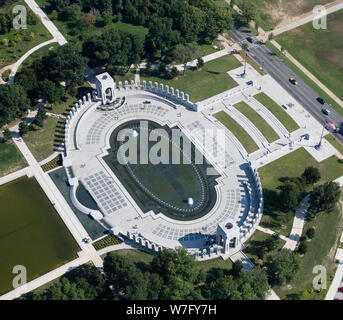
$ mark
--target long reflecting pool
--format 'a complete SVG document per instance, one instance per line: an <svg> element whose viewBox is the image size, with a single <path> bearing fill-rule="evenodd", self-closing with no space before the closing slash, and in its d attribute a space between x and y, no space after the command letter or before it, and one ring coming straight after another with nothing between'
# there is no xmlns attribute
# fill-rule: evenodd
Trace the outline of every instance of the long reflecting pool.
<svg viewBox="0 0 343 320"><path fill-rule="evenodd" d="M200 164L195 155L201 154L178 127L172 128L161 126L155 122L143 120L134 120L125 123L114 130L110 138L110 146L109 155L103 159L124 185L144 213L153 210L156 214L160 212L174 219L183 220L190 220L198 218L209 212L216 202L215 180L219 175L207 176L207 168L213 169L204 158ZM123 146L130 140L136 142L137 152L137 163L121 161L130 154L130 150L124 151ZM164 154L167 161L163 163L157 163L163 156L163 150L167 150ZM173 158L179 152L180 163L176 164ZM173 139L173 131L181 135L180 139ZM145 150L141 147L145 144L141 139L147 140ZM127 133L126 139L120 136Z"/></svg>
<svg viewBox="0 0 343 320"><path fill-rule="evenodd" d="M24 177L0 186L0 201L1 205L0 212L0 295L12 289L12 281L15 275L12 272L14 266L18 265L22 265L26 267L28 280L29 281L48 272L57 267L77 258L77 253L80 249L67 228L35 179Z"/></svg>

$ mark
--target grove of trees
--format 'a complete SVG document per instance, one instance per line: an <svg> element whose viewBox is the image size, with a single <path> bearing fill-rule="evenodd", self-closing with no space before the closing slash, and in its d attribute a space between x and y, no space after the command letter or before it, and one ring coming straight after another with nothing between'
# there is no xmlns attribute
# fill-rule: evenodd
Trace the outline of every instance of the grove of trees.
<svg viewBox="0 0 343 320"><path fill-rule="evenodd" d="M94 266L83 265L65 274L59 281L37 294L31 293L25 295L20 299L33 300L73 300L126 299L147 299L151 300L162 299L170 299L174 300L183 299L191 300L198 299L259 300L265 299L269 289L267 274L258 267L251 271L244 271L239 263L235 264L232 270L220 269L212 269L206 274L199 269L193 257L187 255L184 248L178 251L164 250L154 257L151 263L135 263L127 257L114 252L107 255L104 261L103 273L99 272Z"/></svg>

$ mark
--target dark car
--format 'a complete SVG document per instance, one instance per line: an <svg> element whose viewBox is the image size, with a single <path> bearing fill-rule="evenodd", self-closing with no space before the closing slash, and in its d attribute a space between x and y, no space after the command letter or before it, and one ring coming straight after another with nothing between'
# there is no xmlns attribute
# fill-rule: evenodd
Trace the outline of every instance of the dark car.
<svg viewBox="0 0 343 320"><path fill-rule="evenodd" d="M343 292L343 287L341 287L339 288L338 289L339 292Z"/></svg>
<svg viewBox="0 0 343 320"><path fill-rule="evenodd" d="M324 105L326 103L324 99L320 97L319 96L316 100L321 104Z"/></svg>
<svg viewBox="0 0 343 320"><path fill-rule="evenodd" d="M328 108L323 108L322 111L325 115L329 115L330 114L330 110L326 109Z"/></svg>
<svg viewBox="0 0 343 320"><path fill-rule="evenodd" d="M253 43L253 39L251 37L247 37L247 39L246 39L249 43Z"/></svg>

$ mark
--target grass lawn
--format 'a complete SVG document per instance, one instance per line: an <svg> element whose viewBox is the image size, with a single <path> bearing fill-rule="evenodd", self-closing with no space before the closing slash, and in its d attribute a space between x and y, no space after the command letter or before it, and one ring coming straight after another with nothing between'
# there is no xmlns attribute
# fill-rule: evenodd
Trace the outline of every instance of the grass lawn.
<svg viewBox="0 0 343 320"><path fill-rule="evenodd" d="M285 64L299 77L310 87L315 91L323 98L325 99L327 103L331 105L336 111L342 115L343 115L343 108L337 103L316 84L295 65L282 53L271 43L267 41L266 45L269 49L281 59L282 59Z"/></svg>
<svg viewBox="0 0 343 320"><path fill-rule="evenodd" d="M265 196L265 209L262 217L261 224L264 227L269 228L278 233L288 236L294 219L294 213L290 212L286 213L274 210L268 211L268 198L273 196L273 192L278 192L278 188L282 183L281 181L283 177L300 177L307 166L313 166L319 168L321 176L321 180L319 183L333 180L343 175L343 164L339 164L337 156L333 156L321 162L317 162L303 147L277 160L260 168L259 173ZM284 230L281 226L284 225Z"/></svg>
<svg viewBox="0 0 343 320"><path fill-rule="evenodd" d="M19 265L26 266L28 282L72 260L77 258L77 253L80 249L69 231L48 199L38 183L34 178L25 178L15 180L0 187L0 200L2 207L0 214L1 221L0 228L0 295L12 289L12 282L14 275L12 272L14 266Z"/></svg>
<svg viewBox="0 0 343 320"><path fill-rule="evenodd" d="M241 66L240 62L232 55L227 55L205 63L201 70L192 71L187 69L184 76L180 71L180 75L176 78L172 80L167 80L154 76L150 76L145 73L144 70L141 70L141 81L145 80L155 82L160 82L164 84L189 94L191 102L197 102L206 99L237 86L237 84L226 72ZM116 81L134 80L134 73L129 73L122 77L118 76L115 77Z"/></svg>
<svg viewBox="0 0 343 320"><path fill-rule="evenodd" d="M293 56L324 84L329 88L343 101L343 90L342 92L343 83L343 9L334 13L328 15L327 20L327 24L328 28L317 30L313 28L312 22L289 31L274 38Z"/></svg>
<svg viewBox="0 0 343 320"><path fill-rule="evenodd" d="M120 255L125 256L131 261L134 263L139 263L150 264L154 256L154 255L146 253L142 251L134 249L124 249L115 251L115 252ZM104 259L107 254L101 257L103 258Z"/></svg>
<svg viewBox="0 0 343 320"><path fill-rule="evenodd" d="M284 110L273 100L267 95L263 92L261 92L254 96L254 98L260 102L262 104L271 112L272 112L275 117L279 119L279 120L285 127L289 132L293 132L299 128L298 124L292 119L292 117L287 114L285 110Z"/></svg>
<svg viewBox="0 0 343 320"><path fill-rule="evenodd" d="M45 107L47 112L64 115L67 116L72 108L74 107L76 102L84 96L87 96L87 93L92 91L92 89L88 83L89 82L84 82L81 86L77 88L77 92L76 97L66 94L66 99L67 100L63 101L56 102L50 105L50 104Z"/></svg>
<svg viewBox="0 0 343 320"><path fill-rule="evenodd" d="M259 230L256 230L253 234L248 240L248 241L244 243L245 247L244 252L249 259L255 264L256 264L259 259L256 249L256 244L257 246L259 242L263 242L270 238L272 238L272 236L263 232ZM273 256L277 254L279 250L283 247L286 242L285 240L279 239L279 243L278 247L271 251L267 252L263 258L266 259L268 255L269 256Z"/></svg>
<svg viewBox="0 0 343 320"><path fill-rule="evenodd" d="M203 270L206 273L213 268L223 269L227 270L231 270L232 268L232 262L230 259L224 260L220 257L218 258L202 261L197 261L196 264L199 269L199 270Z"/></svg>
<svg viewBox="0 0 343 320"><path fill-rule="evenodd" d="M11 173L23 168L27 166L27 164L20 152L14 144L15 143L6 144L8 143L0 143L0 177L4 176Z"/></svg>
<svg viewBox="0 0 343 320"><path fill-rule="evenodd" d="M280 138L271 126L253 109L246 103L242 101L235 105L233 106L249 119L259 130L270 143Z"/></svg>
<svg viewBox="0 0 343 320"><path fill-rule="evenodd" d="M301 295L301 299L311 299L320 300L324 299L327 292L327 290L322 290L321 292L311 291L313 278L318 274L312 274L313 267L317 265L324 265L327 271L327 289L329 287L334 275L337 265L335 262L335 256L338 243L338 238L341 235L343 228L341 208L336 208L332 213L321 213L313 221L305 223L305 227L302 234L305 235L307 230L312 227L315 227L315 235L313 239L307 243L308 247L307 251L303 257L301 257L302 263L298 279L290 284L292 288L287 288L286 286L273 288L278 295L282 298L292 298L292 294Z"/></svg>
<svg viewBox="0 0 343 320"><path fill-rule="evenodd" d="M23 29L17 30L13 28L8 33L0 35L0 44L1 48L0 53L0 69L5 66L12 64L16 61L26 52L37 45L48 40L53 39L51 35L40 21L35 25L27 25L27 29ZM26 6L24 1L17 1L10 5L6 5L0 8L0 13L12 11L13 6L18 5L25 5L29 13L30 9ZM2 42L5 39L14 41L17 35L21 36L16 41L16 43L12 46L5 47ZM31 37L31 33L34 33L33 37Z"/></svg>
<svg viewBox="0 0 343 320"><path fill-rule="evenodd" d="M230 259L224 260L220 257L221 258L212 259L204 261L197 261L196 264L199 270L203 270L206 274L210 269L214 268L218 268L222 269L231 270L232 266L232 263ZM131 261L135 263L139 263L150 264L150 263L155 255L150 254L137 250L134 249L130 250L124 249L122 250L115 251L115 252L121 255L128 257ZM107 254L106 254L102 256L103 260Z"/></svg>
<svg viewBox="0 0 343 320"><path fill-rule="evenodd" d="M293 0L284 0L280 1L272 0L238 0L235 2L239 7L242 2L250 2L256 5L257 9L256 21L257 21L259 26L263 28L266 31L272 30L285 18L294 18L306 13L311 12L312 14L313 7L316 5L323 5L330 2L333 2L333 0L298 0L295 4Z"/></svg>
<svg viewBox="0 0 343 320"><path fill-rule="evenodd" d="M122 241L114 236L113 235L109 235L93 243L93 245L96 250L100 250L106 247L119 244L123 242Z"/></svg>
<svg viewBox="0 0 343 320"><path fill-rule="evenodd" d="M325 136L325 139L336 148L338 152L340 152L343 156L343 146L340 142L335 139L335 137L330 134L329 134Z"/></svg>
<svg viewBox="0 0 343 320"><path fill-rule="evenodd" d="M241 143L248 153L251 153L259 149L257 145L247 132L232 118L224 111L221 111L217 113L213 115L213 116L231 131Z"/></svg>
<svg viewBox="0 0 343 320"><path fill-rule="evenodd" d="M45 123L43 128L38 128L34 131L29 131L27 137L24 137L24 140L37 161L41 161L45 159L53 153L60 146L63 141L64 135L64 122L54 117L48 117Z"/></svg>

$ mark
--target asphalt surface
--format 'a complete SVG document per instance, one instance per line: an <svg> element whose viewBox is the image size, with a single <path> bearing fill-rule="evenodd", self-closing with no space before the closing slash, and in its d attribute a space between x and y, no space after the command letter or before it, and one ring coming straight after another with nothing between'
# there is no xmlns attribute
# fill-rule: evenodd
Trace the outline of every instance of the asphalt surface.
<svg viewBox="0 0 343 320"><path fill-rule="evenodd" d="M232 39L241 45L245 42L248 44L248 50L253 53L251 57L293 97L316 119L324 125L326 120L333 123L338 127L343 126L343 117L328 104L322 105L316 99L320 96L311 88L296 74L289 68L271 51L262 43L257 40L247 27L241 26L231 30ZM332 135L343 144L343 135L328 128ZM293 85L288 79L293 77L298 81L299 85ZM329 117L321 112L324 107L330 110ZM250 37L253 39L253 43L249 43L245 38ZM284 101L285 105L290 102Z"/></svg>

